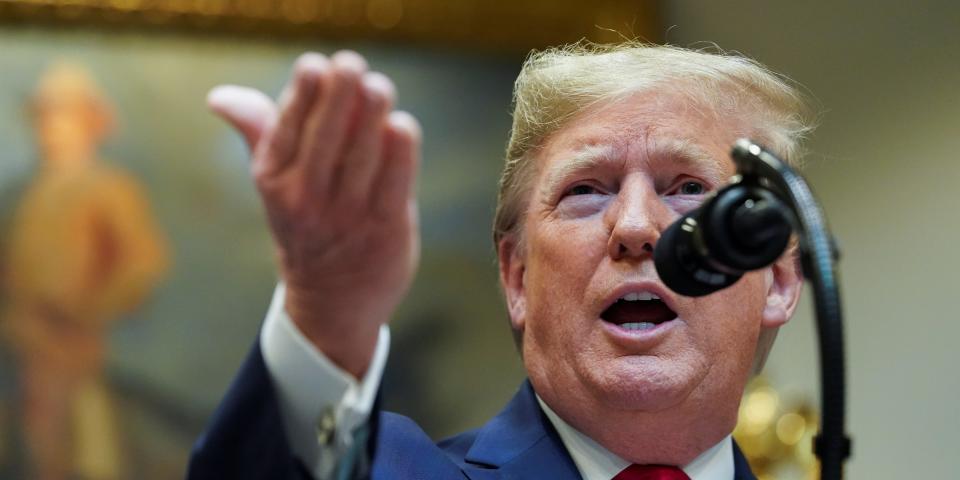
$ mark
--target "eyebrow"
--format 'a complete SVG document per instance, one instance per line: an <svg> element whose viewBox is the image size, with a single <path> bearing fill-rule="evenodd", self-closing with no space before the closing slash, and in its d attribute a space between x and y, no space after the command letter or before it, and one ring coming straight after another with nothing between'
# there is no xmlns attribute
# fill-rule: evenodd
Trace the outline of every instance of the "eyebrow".
<svg viewBox="0 0 960 480"><path fill-rule="evenodd" d="M684 167L693 168L705 173L712 180L719 182L725 179L728 175L719 162L706 151L690 140L667 139L658 141L651 149L654 157L663 157L673 163Z"/></svg>
<svg viewBox="0 0 960 480"><path fill-rule="evenodd" d="M614 146L610 145L587 145L580 148L573 154L571 158L548 174L541 192L546 198L551 192L555 192L565 180L578 173L588 171L596 168L606 161L610 160L614 151Z"/></svg>
<svg viewBox="0 0 960 480"><path fill-rule="evenodd" d="M665 160L674 165L698 170L715 182L722 182L728 175L719 163L706 151L690 140L668 139L661 139L652 144L647 146L648 154L651 158ZM613 145L604 144L600 145L586 145L574 152L571 158L548 174L540 193L548 194L555 191L569 178L581 172L589 171L598 167L604 163L613 160L617 150Z"/></svg>

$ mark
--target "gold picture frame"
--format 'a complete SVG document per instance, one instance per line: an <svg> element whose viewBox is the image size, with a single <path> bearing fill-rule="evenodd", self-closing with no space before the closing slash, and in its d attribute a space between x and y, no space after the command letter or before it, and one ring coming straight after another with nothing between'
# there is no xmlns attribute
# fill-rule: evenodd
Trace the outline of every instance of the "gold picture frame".
<svg viewBox="0 0 960 480"><path fill-rule="evenodd" d="M366 39L455 46L480 50L521 51L585 39L601 43L619 40L625 37L656 41L662 37L657 0L597 0L590 2L575 0L285 0L0 0L0 22L7 24L44 24L168 30L267 36L276 38L319 37L330 39Z"/></svg>

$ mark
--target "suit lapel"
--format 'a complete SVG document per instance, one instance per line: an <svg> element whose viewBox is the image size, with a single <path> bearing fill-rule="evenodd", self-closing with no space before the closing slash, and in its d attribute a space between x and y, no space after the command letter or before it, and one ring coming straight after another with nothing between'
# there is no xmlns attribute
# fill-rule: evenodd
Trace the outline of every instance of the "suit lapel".
<svg viewBox="0 0 960 480"><path fill-rule="evenodd" d="M736 442L734 440L733 445L734 464L735 470L734 480L756 480L756 478L753 474L749 465L742 452Z"/></svg>
<svg viewBox="0 0 960 480"><path fill-rule="evenodd" d="M580 480L580 475L552 425L540 409L529 381L525 381L520 390L502 412L481 428L474 443L465 456L464 473L472 480L497 480L543 478L554 480Z"/></svg>

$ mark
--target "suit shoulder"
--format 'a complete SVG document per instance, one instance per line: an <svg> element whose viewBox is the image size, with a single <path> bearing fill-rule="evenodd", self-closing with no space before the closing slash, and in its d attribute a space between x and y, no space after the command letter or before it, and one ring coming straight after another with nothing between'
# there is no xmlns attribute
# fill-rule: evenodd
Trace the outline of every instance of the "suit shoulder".
<svg viewBox="0 0 960 480"><path fill-rule="evenodd" d="M436 442L431 439L414 420L403 415L391 412L383 411L379 413L379 423L381 430L380 437L388 437L391 441L406 445L408 448L412 446L433 449L441 450L451 457L459 460L463 458L476 439L479 429L470 430Z"/></svg>
<svg viewBox="0 0 960 480"><path fill-rule="evenodd" d="M429 478L434 479L463 479L464 475L458 466L458 462L436 443L410 418L390 412L381 412L378 416L372 478L407 479Z"/></svg>
<svg viewBox="0 0 960 480"><path fill-rule="evenodd" d="M470 448L474 445L480 429L473 429L442 440L437 442L437 446L458 462L462 462Z"/></svg>
<svg viewBox="0 0 960 480"><path fill-rule="evenodd" d="M457 461L462 460L477 437L478 429L469 431L435 442L430 437L413 419L400 414L384 411L379 414L379 425L380 429L379 436L382 444L384 441L397 445L403 445L405 449L418 449L424 451L441 451L451 458Z"/></svg>

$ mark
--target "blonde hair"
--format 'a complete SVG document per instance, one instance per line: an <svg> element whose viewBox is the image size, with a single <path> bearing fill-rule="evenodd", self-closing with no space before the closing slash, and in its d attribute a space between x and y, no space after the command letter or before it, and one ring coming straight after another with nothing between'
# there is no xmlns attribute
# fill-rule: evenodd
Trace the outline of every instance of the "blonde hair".
<svg viewBox="0 0 960 480"><path fill-rule="evenodd" d="M629 41L614 45L599 45L585 42L530 53L515 83L513 98L513 124L500 181L493 231L494 242L498 250L501 238L515 233L520 229L535 171L534 157L547 138L558 130L573 116L596 104L636 93L662 88L673 88L698 104L712 106L719 111L751 112L755 117L755 129L750 135L796 165L802 138L813 128L803 96L791 81L770 71L751 59L722 52L715 53Z"/></svg>

